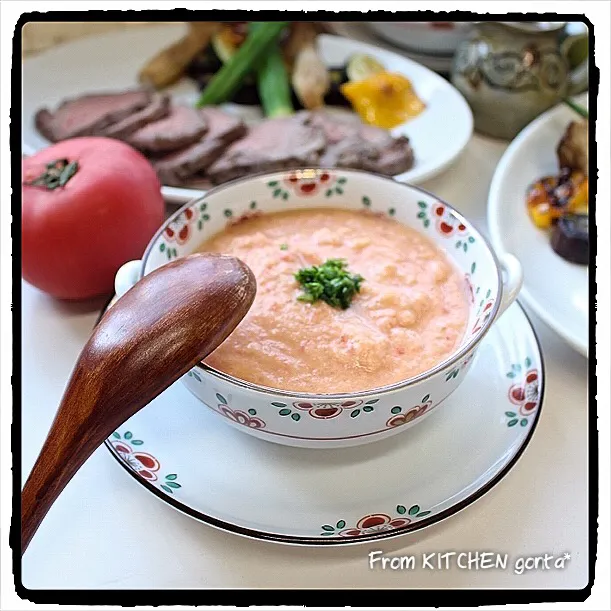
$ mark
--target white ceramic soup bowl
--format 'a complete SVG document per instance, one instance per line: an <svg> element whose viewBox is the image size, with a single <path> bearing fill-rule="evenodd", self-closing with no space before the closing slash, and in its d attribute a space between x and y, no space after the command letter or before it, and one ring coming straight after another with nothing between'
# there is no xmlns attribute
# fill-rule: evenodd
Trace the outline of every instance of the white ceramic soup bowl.
<svg viewBox="0 0 611 611"><path fill-rule="evenodd" d="M238 379L203 364L197 366L181 379L189 390L206 406L229 424L244 432L269 441L287 445L314 448L330 448L358 445L386 438L412 427L442 405L444 401L463 381L482 339L493 323L515 299L522 283L522 270L517 260L509 254L498 259L482 235L462 216L446 203L418 188L399 183L389 178L354 170L303 169L262 174L236 180L209 191L205 196L185 205L168 219L148 245L142 260L129 262L120 269L116 278L116 291L119 297L144 275L176 258L197 252L202 243L225 228L228 224L249 215L271 213L283 210L329 207L369 211L385 215L424 234L443 249L463 277L470 307L467 330L459 347L451 356L426 372L398 383L361 392L330 394L308 394L267 388Z"/></svg>

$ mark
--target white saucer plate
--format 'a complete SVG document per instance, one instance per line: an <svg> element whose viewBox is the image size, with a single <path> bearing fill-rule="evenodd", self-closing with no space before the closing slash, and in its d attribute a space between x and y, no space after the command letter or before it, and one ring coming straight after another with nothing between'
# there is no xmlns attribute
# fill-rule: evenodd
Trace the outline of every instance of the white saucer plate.
<svg viewBox="0 0 611 611"><path fill-rule="evenodd" d="M50 144L37 130L34 121L36 111L42 107L54 108L64 99L98 91L118 91L137 86L137 72L149 59L183 35L184 23L107 33L61 44L23 62L23 91L22 124L23 153L28 156ZM392 130L394 135L405 135L409 137L415 152L416 161L412 169L395 177L400 182L420 183L442 172L456 159L468 143L473 131L473 118L470 108L460 93L444 79L429 69L392 51L343 37L323 34L319 39L321 54L329 66L341 66L354 53L365 53L377 58L387 70L403 74L411 80L417 93L426 104L426 110L410 121ZM176 86L168 89L176 99L185 103L194 103L198 96L197 86L191 81L183 78ZM202 195L203 191L163 186L163 194L167 201L178 204ZM232 111L239 110L249 121L259 115L259 108L231 106Z"/></svg>
<svg viewBox="0 0 611 611"><path fill-rule="evenodd" d="M556 154L556 148L570 121L580 118L573 110L565 105L560 105L543 114L524 129L511 143L498 165L490 187L488 203L488 223L491 242L497 252L508 252L518 257L523 266L524 282L520 297L544 322L584 356L588 357L589 335L589 294L588 267L570 263L552 251L549 234L536 228L529 217L525 201L526 193L529 185L544 176L557 174L559 170ZM574 99L587 108L587 93Z"/></svg>
<svg viewBox="0 0 611 611"><path fill-rule="evenodd" d="M484 339L468 377L448 400L448 404L414 427L387 440L360 447L334 450L300 449L273 444L241 433L197 400L179 381L130 419L106 440L106 447L128 473L158 499L197 520L230 533L280 543L311 546L356 544L406 535L437 523L464 509L494 487L516 463L531 440L539 418L544 388L544 366L537 338L522 308L516 303L497 322Z"/></svg>

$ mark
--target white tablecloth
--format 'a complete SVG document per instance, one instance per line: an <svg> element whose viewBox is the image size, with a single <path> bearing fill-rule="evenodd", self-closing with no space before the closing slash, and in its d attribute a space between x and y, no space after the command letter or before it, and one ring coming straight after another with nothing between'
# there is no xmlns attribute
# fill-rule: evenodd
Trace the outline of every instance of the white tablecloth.
<svg viewBox="0 0 611 611"><path fill-rule="evenodd" d="M124 473L105 448L100 448L77 474L51 510L23 558L23 583L30 588L126 589L137 588L583 588L588 580L587 360L571 349L535 316L531 316L543 348L546 372L544 407L540 421L530 445L511 472L481 500L450 519L417 534L374 545L319 549L291 547L245 539L209 528L159 502ZM58 304L24 283L22 308L23 424L23 482L29 472L46 436L67 379L99 313L95 309ZM507 145L475 135L456 164L440 176L422 185L454 205L484 231L487 194L494 169ZM368 551L379 549L392 555L456 551L491 551L516 557L571 554L563 570L532 570L516 575L511 561L506 570L434 570L419 568L413 571L369 570Z"/></svg>

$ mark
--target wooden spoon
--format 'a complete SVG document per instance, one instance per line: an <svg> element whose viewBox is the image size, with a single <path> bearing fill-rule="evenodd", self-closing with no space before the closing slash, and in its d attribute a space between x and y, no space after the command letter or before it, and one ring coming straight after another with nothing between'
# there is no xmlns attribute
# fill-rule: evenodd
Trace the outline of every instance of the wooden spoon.
<svg viewBox="0 0 611 611"><path fill-rule="evenodd" d="M256 292L256 281L250 269L241 261L232 257L210 254L196 254L171 262L145 276L110 308L100 321L79 357L46 440L22 492L21 501L21 545L23 553L51 506L80 467L113 431L208 355L225 340L249 310Z"/></svg>

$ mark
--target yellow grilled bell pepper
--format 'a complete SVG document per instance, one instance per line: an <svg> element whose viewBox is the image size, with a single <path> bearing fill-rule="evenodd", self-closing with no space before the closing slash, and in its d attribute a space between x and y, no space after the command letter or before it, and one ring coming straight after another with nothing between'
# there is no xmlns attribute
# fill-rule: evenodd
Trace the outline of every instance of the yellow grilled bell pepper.
<svg viewBox="0 0 611 611"><path fill-rule="evenodd" d="M344 83L340 88L341 92L350 102L353 108L365 123L386 129L391 129L418 115L425 109L425 104L417 97L410 80L399 74L382 71L373 74L364 80Z"/></svg>

